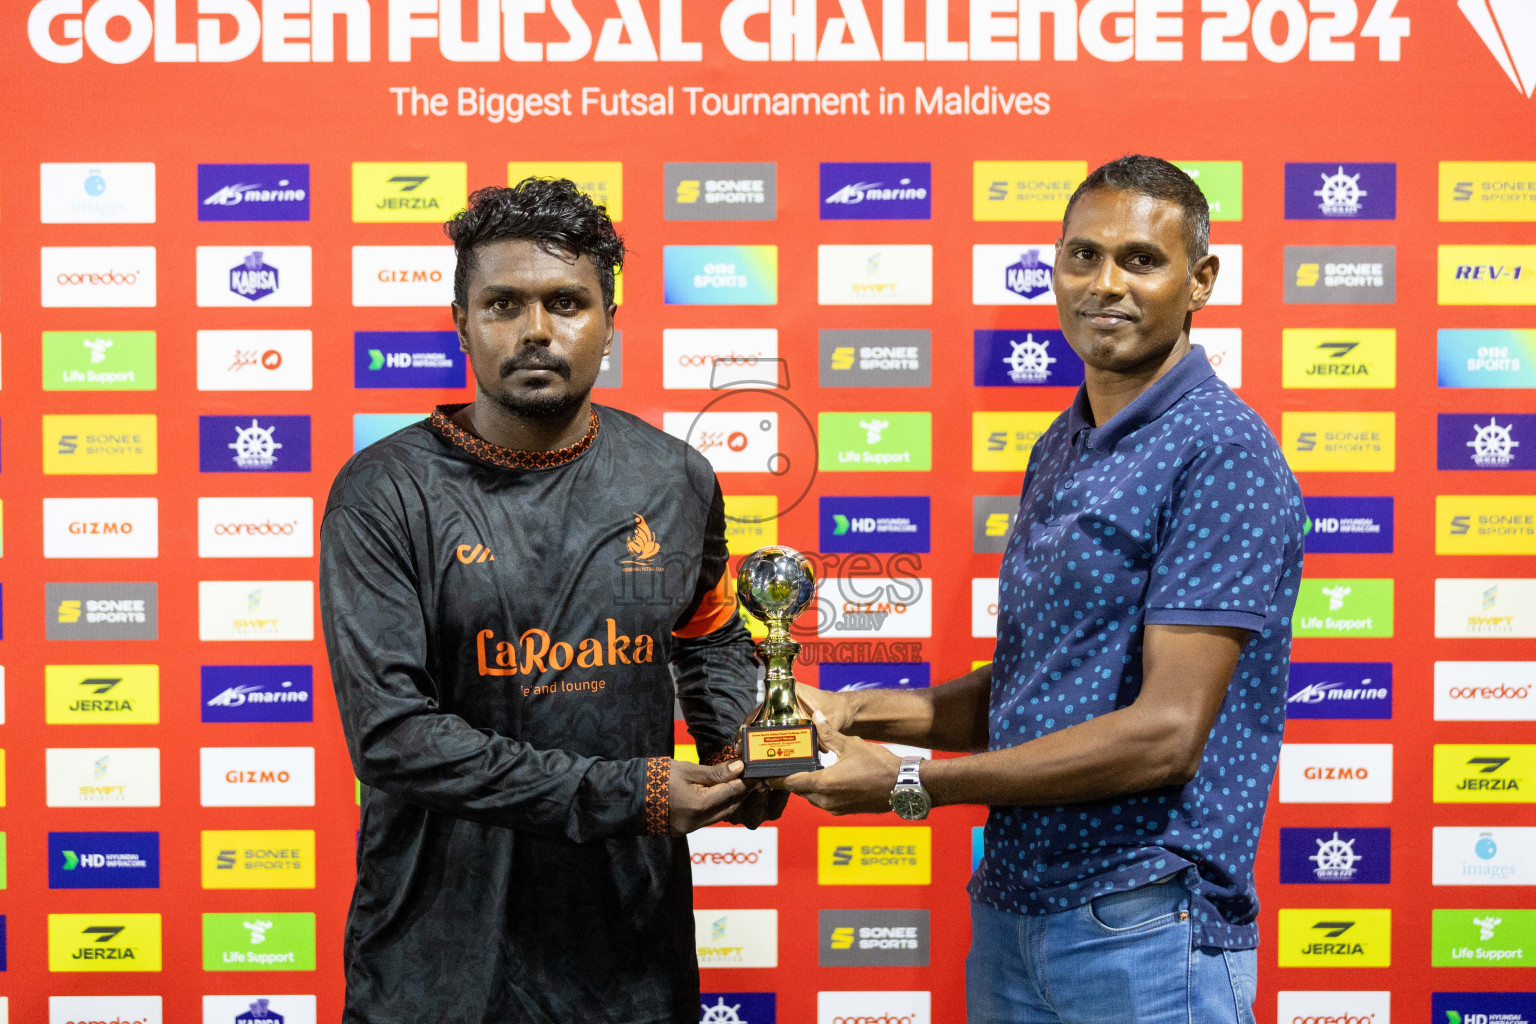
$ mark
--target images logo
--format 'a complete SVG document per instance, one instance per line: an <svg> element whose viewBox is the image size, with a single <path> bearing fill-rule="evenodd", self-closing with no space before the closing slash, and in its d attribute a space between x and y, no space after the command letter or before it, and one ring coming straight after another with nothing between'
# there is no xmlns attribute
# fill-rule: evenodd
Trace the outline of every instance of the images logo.
<svg viewBox="0 0 1536 1024"><path fill-rule="evenodd" d="M1394 545L1394 499L1390 497L1306 497L1305 549L1309 552L1326 553L1392 553Z"/></svg>
<svg viewBox="0 0 1536 1024"><path fill-rule="evenodd" d="M1388 719L1392 717L1392 663L1332 663L1292 662L1288 686L1287 717L1314 719Z"/></svg>
<svg viewBox="0 0 1536 1024"><path fill-rule="evenodd" d="M1396 212L1396 165L1392 163L1286 163L1285 168L1285 220L1343 219L1374 220L1394 220Z"/></svg>
<svg viewBox="0 0 1536 1024"><path fill-rule="evenodd" d="M855 827L823 826L818 828L818 885L930 885L932 862L932 829L927 826L889 826Z"/></svg>
<svg viewBox="0 0 1536 1024"><path fill-rule="evenodd" d="M251 807L314 806L315 778L314 747L202 747L200 753L201 807Z"/></svg>
<svg viewBox="0 0 1536 1024"><path fill-rule="evenodd" d="M40 249L41 285L40 304L44 307L75 308L95 307L146 308L156 306L156 249L152 246L45 247Z"/></svg>
<svg viewBox="0 0 1536 1024"><path fill-rule="evenodd" d="M45 670L45 721L49 724L155 724L159 722L159 670L157 665L46 665Z"/></svg>
<svg viewBox="0 0 1536 1024"><path fill-rule="evenodd" d="M1439 886L1494 885L1530 885L1536 882L1536 827L1438 827L1433 828L1433 884Z"/></svg>
<svg viewBox="0 0 1536 1024"><path fill-rule="evenodd" d="M197 333L198 391L306 391L312 389L312 336L309 330L297 331L201 331Z"/></svg>
<svg viewBox="0 0 1536 1024"><path fill-rule="evenodd" d="M196 253L197 281L197 306L202 307L307 307L311 305L312 277L312 255L310 246L198 246Z"/></svg>
<svg viewBox="0 0 1536 1024"><path fill-rule="evenodd" d="M201 884L203 889L311 889L315 887L315 832L306 830L267 831L202 831L201 836Z"/></svg>
<svg viewBox="0 0 1536 1024"><path fill-rule="evenodd" d="M823 305L928 305L932 303L933 251L930 245L819 245L818 250L818 304Z"/></svg>
<svg viewBox="0 0 1536 1024"><path fill-rule="evenodd" d="M1536 27L1523 8L1492 0L1458 0L1458 6L1486 47L1517 89L1528 99L1536 89Z"/></svg>
<svg viewBox="0 0 1536 1024"><path fill-rule="evenodd" d="M151 163L41 163L40 168L40 221L46 224L155 223L156 216L155 165Z"/></svg>
<svg viewBox="0 0 1536 1024"><path fill-rule="evenodd" d="M664 218L669 221L773 221L777 213L776 184L776 163L687 163L667 162L664 173Z"/></svg>
<svg viewBox="0 0 1536 1024"><path fill-rule="evenodd" d="M232 472L308 472L310 468L310 416L253 416L199 416L199 469L205 473Z"/></svg>
<svg viewBox="0 0 1536 1024"><path fill-rule="evenodd" d="M624 217L623 200L623 164L616 161L542 161L538 162L512 162L508 164L507 185L512 186L529 177L568 178L597 204L604 207L613 223L621 223Z"/></svg>
<svg viewBox="0 0 1536 1024"><path fill-rule="evenodd" d="M702 967L778 967L778 910L766 909L695 910L694 914L698 963Z"/></svg>
<svg viewBox="0 0 1536 1024"><path fill-rule="evenodd" d="M973 496L973 553L1000 553L1004 551L1008 537L1016 519L1019 507L1019 499L1015 496L979 496Z"/></svg>
<svg viewBox="0 0 1536 1024"><path fill-rule="evenodd" d="M778 247L771 245L707 246L663 246L664 278L664 303L675 305L777 305Z"/></svg>
<svg viewBox="0 0 1536 1024"><path fill-rule="evenodd" d="M1434 671L1435 703L1435 721L1536 721L1536 662L1436 661Z"/></svg>
<svg viewBox="0 0 1536 1024"><path fill-rule="evenodd" d="M1434 748L1433 797L1435 803L1536 803L1536 745L1508 744L1502 745L1436 744Z"/></svg>
<svg viewBox="0 0 1536 1024"><path fill-rule="evenodd" d="M930 383L931 357L931 332L926 329L855 330L829 329L819 331L820 364L819 383L821 387L927 387Z"/></svg>
<svg viewBox="0 0 1536 1024"><path fill-rule="evenodd" d="M69 332L45 331L42 335L42 386L45 391L65 391L156 390L156 335L154 331Z"/></svg>
<svg viewBox="0 0 1536 1024"><path fill-rule="evenodd" d="M974 332L974 382L976 386L1078 386L1083 382L1084 368L1081 360L1069 346L1062 332L1053 330L1015 331L978 330Z"/></svg>
<svg viewBox="0 0 1536 1024"><path fill-rule="evenodd" d="M1392 329L1303 329L1287 328L1282 331L1283 361L1282 383L1287 388L1395 388L1395 357L1396 331Z"/></svg>
<svg viewBox="0 0 1536 1024"><path fill-rule="evenodd" d="M205 913L202 917L203 951L203 970L208 971L311 971L315 969L315 915L311 913L253 913L249 914Z"/></svg>
<svg viewBox="0 0 1536 1024"><path fill-rule="evenodd" d="M1006 245L972 245L972 300L974 305L1025 305L1054 306L1053 280L1054 244L1047 242L1036 244Z"/></svg>
<svg viewBox="0 0 1536 1024"><path fill-rule="evenodd" d="M442 223L467 205L467 165L463 163L441 162L387 163L353 162L352 167L352 222L357 223Z"/></svg>
<svg viewBox="0 0 1536 1024"><path fill-rule="evenodd" d="M820 936L819 965L825 967L850 966L929 966L929 911L925 909L901 910L823 910L818 912L818 932Z"/></svg>
<svg viewBox="0 0 1536 1024"><path fill-rule="evenodd" d="M994 471L1025 472L1032 448L1060 414L1053 412L972 412L972 469L978 471Z"/></svg>
<svg viewBox="0 0 1536 1024"><path fill-rule="evenodd" d="M822 162L820 166L820 220L928 220L931 216L931 163L830 163Z"/></svg>
<svg viewBox="0 0 1536 1024"><path fill-rule="evenodd" d="M1194 180L1207 199L1211 221L1242 221L1242 161L1175 161L1176 165Z"/></svg>
<svg viewBox="0 0 1536 1024"><path fill-rule="evenodd" d="M1282 884L1386 884L1390 882L1391 828L1282 828L1280 840L1281 880Z"/></svg>
<svg viewBox="0 0 1536 1024"><path fill-rule="evenodd" d="M199 639L204 641L229 640L312 640L314 636L313 581L307 580L279 581L205 581L199 581Z"/></svg>
<svg viewBox="0 0 1536 1024"><path fill-rule="evenodd" d="M160 888L159 832L49 832L48 837L48 885L50 889L129 889Z"/></svg>
<svg viewBox="0 0 1536 1024"><path fill-rule="evenodd" d="M1390 803L1392 799L1393 777L1393 749L1391 744L1304 744L1282 743L1279 764L1279 800L1285 803Z"/></svg>
<svg viewBox="0 0 1536 1024"><path fill-rule="evenodd" d="M1436 495L1436 553L1450 555L1507 554L1536 554L1536 495Z"/></svg>
<svg viewBox="0 0 1536 1024"><path fill-rule="evenodd" d="M198 164L198 221L308 221L310 217L309 164Z"/></svg>
<svg viewBox="0 0 1536 1024"><path fill-rule="evenodd" d="M1432 967L1528 967L1536 962L1536 911L1525 909L1479 910L1434 909L1432 921Z"/></svg>
<svg viewBox="0 0 1536 1024"><path fill-rule="evenodd" d="M45 638L50 640L157 640L157 583L53 583L45 583Z"/></svg>
<svg viewBox="0 0 1536 1024"><path fill-rule="evenodd" d="M1303 579L1294 615L1294 635L1309 637L1359 636L1388 637L1393 636L1394 584L1393 579Z"/></svg>
<svg viewBox="0 0 1536 1024"><path fill-rule="evenodd" d="M1395 302L1395 246L1286 246L1284 250L1284 302L1288 304L1303 303L1390 304Z"/></svg>
<svg viewBox="0 0 1536 1024"><path fill-rule="evenodd" d="M819 468L823 471L927 471L931 469L931 414L927 412L820 412L818 416Z"/></svg>
<svg viewBox="0 0 1536 1024"><path fill-rule="evenodd" d="M308 722L313 720L313 669L307 665L206 665L201 667L201 702L203 722Z"/></svg>
<svg viewBox="0 0 1536 1024"><path fill-rule="evenodd" d="M44 498L43 506L44 558L154 558L158 556L158 498Z"/></svg>
<svg viewBox="0 0 1536 1024"><path fill-rule="evenodd" d="M1536 637L1536 579L1457 579L1437 578L1435 582L1435 637Z"/></svg>
<svg viewBox="0 0 1536 1024"><path fill-rule="evenodd" d="M728 826L698 830L689 834L688 838L694 886L746 885L769 886L778 884L778 829L769 825L752 830Z"/></svg>
<svg viewBox="0 0 1536 1024"><path fill-rule="evenodd" d="M48 962L50 972L73 972L88 971L119 972L124 971L157 972L161 970L161 916L157 914L48 914Z"/></svg>
<svg viewBox="0 0 1536 1024"><path fill-rule="evenodd" d="M930 548L930 498L913 496L909 497L823 497L819 499L820 549L824 552L927 552Z"/></svg>
<svg viewBox="0 0 1536 1024"><path fill-rule="evenodd" d="M973 219L977 221L1045 221L1059 224L1071 195L1087 176L1087 164L1083 161L975 161L973 165Z"/></svg>
<svg viewBox="0 0 1536 1024"><path fill-rule="evenodd" d="M1442 161L1439 165L1439 221L1526 222L1536 220L1536 162L1462 162Z"/></svg>
<svg viewBox="0 0 1536 1024"><path fill-rule="evenodd" d="M1438 305L1536 305L1536 245L1440 245L1438 249L1437 299Z"/></svg>
<svg viewBox="0 0 1536 1024"><path fill-rule="evenodd" d="M461 350L457 334L453 331L399 331L361 332L354 333L354 386L361 389L408 388L464 388L467 376L467 358Z"/></svg>
<svg viewBox="0 0 1536 1024"><path fill-rule="evenodd" d="M352 246L352 304L356 307L444 307L453 300L455 261L453 246L418 246Z"/></svg>
<svg viewBox="0 0 1536 1024"><path fill-rule="evenodd" d="M917 689L930 687L930 664L926 662L913 662L907 663L889 662L885 663L827 663L819 666L819 689L833 691L855 691L873 689Z"/></svg>
<svg viewBox="0 0 1536 1024"><path fill-rule="evenodd" d="M1395 413L1388 412L1283 412L1281 436L1283 449L1293 471L1390 472L1395 468Z"/></svg>
<svg viewBox="0 0 1536 1024"><path fill-rule="evenodd" d="M1278 913L1279 947L1279 966L1284 967L1385 967L1391 965L1391 911L1387 909L1369 909L1353 908L1326 910L1281 908Z"/></svg>

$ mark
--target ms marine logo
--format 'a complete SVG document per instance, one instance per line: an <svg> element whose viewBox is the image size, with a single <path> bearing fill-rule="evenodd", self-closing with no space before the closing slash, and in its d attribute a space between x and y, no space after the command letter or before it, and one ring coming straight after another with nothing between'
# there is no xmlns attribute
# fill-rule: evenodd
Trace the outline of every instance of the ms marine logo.
<svg viewBox="0 0 1536 1024"><path fill-rule="evenodd" d="M626 549L629 557L619 560L624 572L664 572L666 567L652 564L661 552L661 547L654 532L640 513L634 513L635 528L626 542Z"/></svg>

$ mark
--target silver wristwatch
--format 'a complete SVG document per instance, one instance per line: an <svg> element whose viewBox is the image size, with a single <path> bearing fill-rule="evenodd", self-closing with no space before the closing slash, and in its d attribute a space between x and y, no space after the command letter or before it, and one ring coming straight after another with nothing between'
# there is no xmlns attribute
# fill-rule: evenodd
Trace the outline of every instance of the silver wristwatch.
<svg viewBox="0 0 1536 1024"><path fill-rule="evenodd" d="M902 759L896 782L890 797L890 806L899 817L909 820L921 820L926 818L932 806L931 800L920 780L920 767L925 758L910 755Z"/></svg>

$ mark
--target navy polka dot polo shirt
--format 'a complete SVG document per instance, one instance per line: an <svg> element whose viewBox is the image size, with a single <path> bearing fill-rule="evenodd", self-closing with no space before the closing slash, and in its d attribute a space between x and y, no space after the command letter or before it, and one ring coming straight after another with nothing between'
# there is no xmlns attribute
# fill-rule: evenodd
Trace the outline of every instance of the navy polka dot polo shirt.
<svg viewBox="0 0 1536 1024"><path fill-rule="evenodd" d="M990 749L1009 748L1129 705L1142 683L1142 629L1147 623L1234 626L1251 631L1193 781L1121 798L1066 806L991 807L986 827L984 860L970 883L971 896L1001 910L1024 914L1062 911L1193 867L1194 944L1235 950L1258 945L1253 863L1283 731L1292 616L1301 574L1304 514L1300 490L1269 427L1212 372L1203 351L1198 346L1103 427L1094 427L1085 389L1041 437L1028 462L1021 507L1000 571L998 632L989 706Z"/></svg>

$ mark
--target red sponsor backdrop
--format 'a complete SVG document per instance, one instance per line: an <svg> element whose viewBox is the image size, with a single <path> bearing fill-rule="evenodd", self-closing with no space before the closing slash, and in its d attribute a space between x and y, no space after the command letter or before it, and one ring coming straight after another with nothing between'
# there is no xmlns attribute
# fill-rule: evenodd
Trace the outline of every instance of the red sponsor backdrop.
<svg viewBox="0 0 1536 1024"><path fill-rule="evenodd" d="M342 999L341 940L352 879L357 808L321 643L202 643L197 634L199 579L314 579L314 559L201 561L196 554L198 496L309 495L322 507L334 470L350 455L355 412L419 412L471 392L353 389L353 331L446 329L447 310L352 307L350 246L442 243L434 224L353 224L350 203L353 161L465 161L471 187L504 183L509 160L621 160L626 242L623 386L598 397L660 425L663 412L699 410L711 395L662 389L661 329L669 327L774 327L792 376L789 397L807 411L933 411L932 472L821 473L811 495L931 495L934 537L919 574L934 579L933 636L920 642L937 682L990 657L990 641L971 638L971 578L995 575L1000 557L971 552L971 496L1018 492L1018 474L971 471L972 410L1061 410L1071 390L973 388L972 330L1055 327L1054 309L971 305L970 246L1054 239L1055 225L972 220L973 160L1104 160L1129 152L1243 163L1243 220L1215 224L1212 241L1243 245L1243 304L1204 311L1196 326L1243 329L1243 395L1277 430L1283 410L1395 410L1396 472L1302 474L1307 494L1393 495L1397 519L1394 554L1308 556L1308 575L1395 578L1394 639L1300 639L1297 660L1392 661L1397 693L1391 721L1291 723L1288 741L1394 743L1395 800L1385 805L1271 805L1257 869L1262 901L1259 1020L1273 1020L1277 989L1390 989L1398 1020L1427 1020L1431 991L1531 988L1525 971L1429 968L1432 907L1520 905L1506 890L1430 888L1430 826L1532 823L1528 809L1432 804L1430 757L1433 742L1518 742L1527 726L1433 722L1431 678L1435 659L1521 659L1521 642L1432 640L1434 577L1526 575L1525 559L1434 556L1432 516L1435 493L1519 493L1525 474L1437 473L1433 458L1436 411L1487 411L1490 393L1436 389L1436 328L1531 326L1516 308L1440 308L1435 301L1435 245L1529 241L1519 224L1440 224L1436 204L1437 161L1519 159L1532 153L1531 108L1453 4L1401 3L1412 30L1395 62L1354 29L1354 60L1317 61L1307 48L1288 59L1201 60L1215 17L1183 4L1181 60L1051 60L1016 62L747 62L730 55L719 39L720 3L687 4L683 37L703 43L700 63L452 63L431 38L416 40L410 62L390 61L386 3L373 2L370 61L177 63L156 60L47 62L27 42L29 4L6 5L0 88L8 129L0 163L0 336L3 340L4 663L8 883L0 898L8 927L8 966L0 981L14 1021L44 1021L50 994L162 994L166 1021L199 1021L202 994L260 990L317 993L321 1020L336 1020ZM936 811L931 886L822 888L816 878L816 828L832 820L797 802L782 821L778 887L698 889L699 907L779 908L779 968L705 970L705 991L776 991L781 1021L814 1021L818 990L931 990L935 1022L962 1021L971 827L984 819L980 807ZM894 91L909 97L905 116L539 116L515 125L457 116L452 99L463 85L503 92L696 86L712 91ZM158 251L158 304L149 309L59 309L39 305L40 246L151 245ZM307 329L314 333L314 390L266 393L198 392L194 336L199 329ZM314 249L314 303L309 308L211 309L196 305L195 246L309 245ZM160 557L150 561L42 559L42 497L159 497ZM922 243L934 248L933 304L879 308L817 305L816 245L831 243ZM1398 385L1392 390L1281 390L1280 329L1307 327L1396 327ZM200 746L314 746L319 777L314 808L201 808L198 796ZM160 466L155 476L43 476L42 413L156 413ZM317 971L275 976L200 971L201 913L310 910L318 916ZM159 214L151 224L40 224L40 162L153 161ZM159 389L148 392L45 392L39 387L41 330L155 330ZM160 665L159 725L44 725L43 665L97 661ZM44 802L45 747L159 747L163 776L158 809L49 809ZM775 244L780 252L777 305L706 307L663 304L662 246L672 244ZM206 891L200 887L200 830L315 829L319 877L315 890ZM216 725L199 719L198 666L237 663L313 663L317 701L313 724ZM1277 907L1391 907L1392 967L1384 969L1278 969ZM157 974L49 973L47 914L150 911L164 916L164 970ZM158 581L161 629L155 642L44 642L44 581ZM279 477L198 474L197 416L250 413L312 416L313 472ZM1276 861L1279 825L1392 825L1391 886L1280 886ZM1392 306L1283 305L1283 245L1396 245L1398 301ZM932 330L932 386L905 390L817 387L817 330L913 327ZM775 161L778 219L764 222L676 222L663 219L663 164L676 161ZM933 958L927 968L818 968L818 907L930 908ZM162 844L160 889L49 891L45 834L65 830L158 830ZM196 189L198 163L309 163L312 218L300 223L199 223ZM1397 164L1396 220L1341 222L1283 220L1286 161L1383 161ZM817 186L820 161L931 161L931 220L820 221ZM1049 94L1044 115L916 115L912 89L984 87ZM449 95L447 116L398 116L391 86ZM779 540L810 551L818 545L812 500L781 517ZM723 474L728 494L793 494L799 485L766 474ZM815 458L809 440L784 427L786 454L803 466ZM592 29L620 12L607 0L581 8ZM193 4L181 0L179 41L193 40ZM967 12L957 3L950 15L954 39L966 38ZM911 38L922 38L923 6L907 4ZM1303 6L1269 2L1281 27ZM766 14L746 21L750 36L768 39ZM68 25L52 20L53 43L69 43ZM528 38L564 38L542 21ZM818 23L847 14L823 2ZM659 36L656 5L640 3Z"/></svg>

